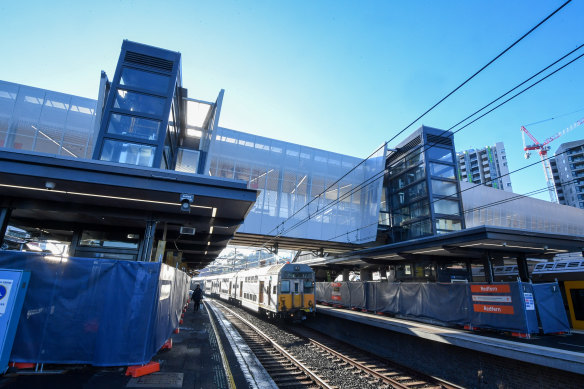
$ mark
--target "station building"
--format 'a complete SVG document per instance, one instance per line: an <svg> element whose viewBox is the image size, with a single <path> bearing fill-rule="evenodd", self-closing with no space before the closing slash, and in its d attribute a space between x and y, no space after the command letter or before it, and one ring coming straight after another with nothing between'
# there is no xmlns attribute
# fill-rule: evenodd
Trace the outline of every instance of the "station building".
<svg viewBox="0 0 584 389"><path fill-rule="evenodd" d="M309 253L312 258L352 257L361 250L460 232L470 227L487 225L556 234L572 233L584 237L582 218L570 222L541 202L539 215L549 215L553 222L516 222L526 216L517 214L518 207L502 208L492 202L493 195L459 181L460 159L455 149L452 133L423 125L397 145L383 145L367 160L223 128L219 123L224 90L211 100L193 98L182 84L181 54L125 40L112 81L102 71L96 100L0 81L0 182L3 247L14 248L31 239L66 243L68 255L175 263L180 260L186 268L199 269L213 261L228 243L266 248L273 252L287 248ZM502 145L496 145L496 156L503 155ZM569 250L581 250L576 242ZM495 204L499 216L492 217Z"/></svg>

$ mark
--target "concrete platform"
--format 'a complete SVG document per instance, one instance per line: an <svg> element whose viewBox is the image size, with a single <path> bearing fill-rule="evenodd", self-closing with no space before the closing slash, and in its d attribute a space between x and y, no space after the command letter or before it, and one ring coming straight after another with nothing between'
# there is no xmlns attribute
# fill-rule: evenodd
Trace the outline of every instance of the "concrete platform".
<svg viewBox="0 0 584 389"><path fill-rule="evenodd" d="M371 313L335 308L329 306L317 305L317 315L327 315L345 320L361 323L395 332L414 336L423 339L482 352L498 356L578 374L584 374L584 333L578 332L567 335L542 336L530 339L520 339L493 333L477 333L412 321L377 315Z"/></svg>
<svg viewBox="0 0 584 389"><path fill-rule="evenodd" d="M60 365L43 366L43 371L10 368L6 374L0 377L0 388L21 389L54 388L112 389L123 388L256 388L264 389L275 388L274 383L242 340L221 315L206 303L199 311L195 313L191 302L178 333L171 336L173 345L171 350L161 350L152 360L160 362L160 372L140 377L134 378L125 375L126 367L104 367ZM219 342L215 334L214 326L219 333Z"/></svg>

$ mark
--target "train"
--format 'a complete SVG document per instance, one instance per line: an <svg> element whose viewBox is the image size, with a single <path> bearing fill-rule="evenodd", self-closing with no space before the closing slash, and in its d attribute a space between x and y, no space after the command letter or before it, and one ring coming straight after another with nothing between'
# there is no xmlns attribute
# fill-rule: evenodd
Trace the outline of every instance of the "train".
<svg viewBox="0 0 584 389"><path fill-rule="evenodd" d="M307 264L285 263L263 267L258 267L242 271L192 278L192 289L197 283L201 286L205 295L226 301L274 319L281 319L299 321L314 317L316 313L315 296L315 273Z"/></svg>

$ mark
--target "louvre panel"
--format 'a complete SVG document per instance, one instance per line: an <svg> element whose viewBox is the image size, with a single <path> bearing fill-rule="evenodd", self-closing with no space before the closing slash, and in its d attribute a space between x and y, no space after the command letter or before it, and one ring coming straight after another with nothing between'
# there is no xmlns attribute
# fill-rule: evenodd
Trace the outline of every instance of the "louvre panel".
<svg viewBox="0 0 584 389"><path fill-rule="evenodd" d="M125 55L124 61L150 67L161 69L167 71L172 71L173 67L173 62L168 60L130 51L127 51Z"/></svg>
<svg viewBox="0 0 584 389"><path fill-rule="evenodd" d="M419 136L412 140L402 147L399 148L397 152L393 153L388 159L388 164L401 157L404 155L410 150L421 144L421 137Z"/></svg>
<svg viewBox="0 0 584 389"><path fill-rule="evenodd" d="M438 136L430 134L427 134L427 139L428 143L445 145L452 146L452 140L450 137L444 136Z"/></svg>

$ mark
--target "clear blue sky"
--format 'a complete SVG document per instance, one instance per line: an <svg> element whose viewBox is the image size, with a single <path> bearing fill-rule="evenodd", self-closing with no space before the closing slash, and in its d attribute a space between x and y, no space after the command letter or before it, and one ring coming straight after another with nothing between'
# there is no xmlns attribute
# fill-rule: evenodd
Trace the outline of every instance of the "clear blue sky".
<svg viewBox="0 0 584 389"><path fill-rule="evenodd" d="M112 78L123 38L182 52L183 82L190 96L213 101L221 88L226 90L220 124L225 127L361 157L366 156L564 2L555 0L411 1L148 1L99 1L91 5L78 1L24 1L0 1L1 48L0 79L92 98L96 98L100 69ZM479 76L404 134L423 124L446 129L476 109L575 47L584 42L584 1L576 0ZM579 111L529 128L540 141L584 116L584 58L455 136L457 150L505 142L511 171L525 165L519 126L575 111ZM515 192L522 193L546 186L542 170L539 164L511 177ZM552 143L554 152L560 143L584 138L584 125Z"/></svg>

